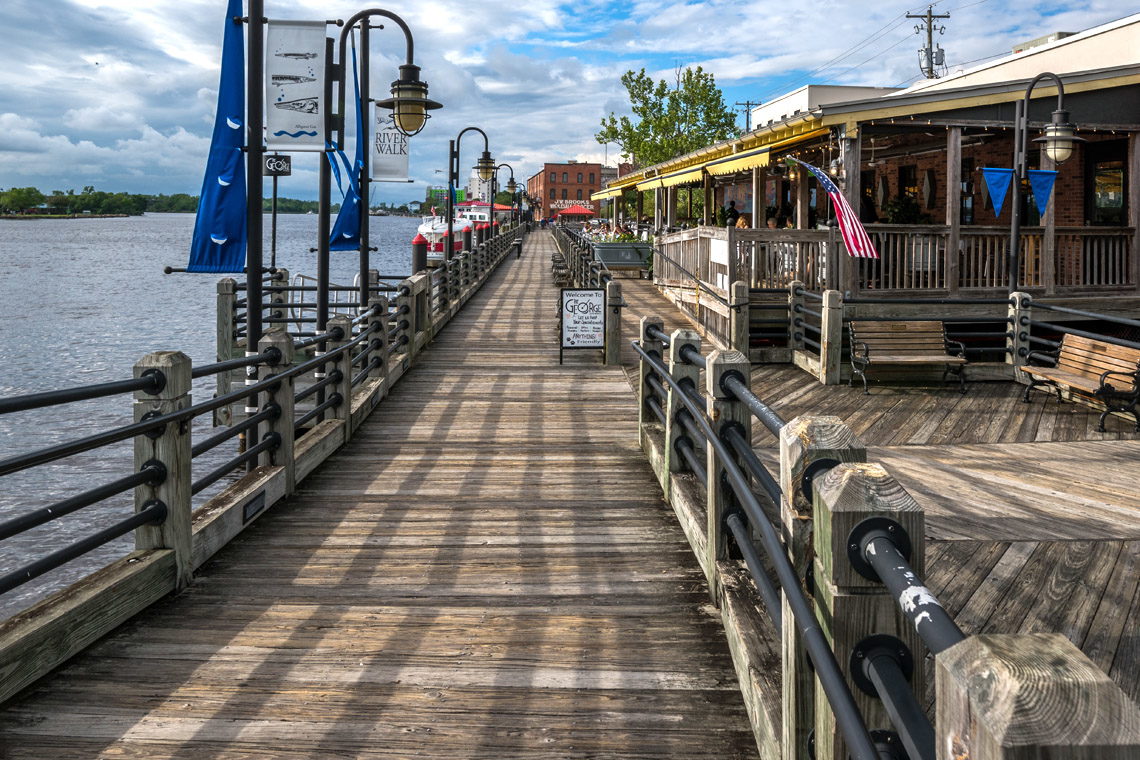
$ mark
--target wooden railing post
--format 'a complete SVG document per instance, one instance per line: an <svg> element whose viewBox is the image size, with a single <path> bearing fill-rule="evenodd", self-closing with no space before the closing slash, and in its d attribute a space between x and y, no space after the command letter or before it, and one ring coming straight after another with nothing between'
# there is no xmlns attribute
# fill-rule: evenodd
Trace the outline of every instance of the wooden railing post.
<svg viewBox="0 0 1140 760"><path fill-rule="evenodd" d="M1028 379L1019 368L1029 363L1028 354L1032 349L1029 339L1031 327L1028 323L1032 316L1032 298L1029 294L1022 292L1010 293L1010 304L1008 308L1008 317L1010 322L1007 328L1013 336L1006 339L1007 352L1006 362L1014 366L1014 381L1027 383Z"/></svg>
<svg viewBox="0 0 1140 760"><path fill-rule="evenodd" d="M370 315L364 323L365 327L372 328L370 340L370 361L374 363L368 377L377 378L386 376L388 367L387 342L388 318L388 299L383 296L374 296L369 300Z"/></svg>
<svg viewBox="0 0 1140 760"><path fill-rule="evenodd" d="M729 292L730 318L730 328L729 332L730 348L741 353L747 358L750 347L750 296L748 283L741 281L736 281L731 284Z"/></svg>
<svg viewBox="0 0 1140 760"><path fill-rule="evenodd" d="M866 460L866 449L854 434L837 416L802 416L791 421L780 430L780 484L783 495L780 520L785 545L797 577L803 579L812 571L814 558L812 508L803 491L804 473L814 473L820 467L840 462L861 462ZM812 672L787 599L782 592L782 616L787 623L782 629L783 730L782 744L784 760L800 760L807 755L807 741L814 722L814 686Z"/></svg>
<svg viewBox="0 0 1140 760"><path fill-rule="evenodd" d="M404 351L409 359L413 358L417 352L415 341L417 329L415 295L412 278L410 278L401 282L397 298L397 312L395 316L395 321L397 325L406 320L409 325L397 334L397 340L406 336ZM407 312L401 315L401 311ZM402 291L406 289L406 294Z"/></svg>
<svg viewBox="0 0 1140 760"><path fill-rule="evenodd" d="M821 314L821 344L819 381L826 385L835 385L839 383L841 363L841 353L843 330L843 296L838 290L826 290L823 294Z"/></svg>
<svg viewBox="0 0 1140 760"><path fill-rule="evenodd" d="M665 450L665 480L670 473L687 471L689 467L675 447L676 442L684 433L684 428L677 419L678 412L685 408L678 391L670 383L667 387ZM670 335L670 345L668 349L668 366L671 377L678 382L685 380L691 381L695 388L700 388L699 381L700 368L692 364L685 363L681 357L681 349L686 346L691 346L699 351L701 344L700 334L695 331L687 329L676 329ZM694 453L703 457L704 446L703 441L692 441ZM671 489L666 486L664 498L668 501Z"/></svg>
<svg viewBox="0 0 1140 760"><path fill-rule="evenodd" d="M991 634L972 636L940 653L935 660L936 704L936 744L939 758L979 760L1121 760L1140 758L1140 711L1127 695L1065 636L1057 633Z"/></svg>
<svg viewBox="0 0 1140 760"><path fill-rule="evenodd" d="M606 286L605 298L606 302L606 320L604 359L604 364L608 366L620 365L621 345L621 314L624 303L622 299L620 282L611 280Z"/></svg>
<svg viewBox="0 0 1140 760"><path fill-rule="evenodd" d="M156 486L138 486L134 492L135 512L143 511L154 499L166 505L167 515L163 524L140 526L135 533L135 546L137 550L162 548L174 550L175 556L176 588L183 588L191 582L192 570L191 486L192 480L191 421L175 424L168 423L156 434L135 436L134 441L134 464L136 472L153 459L165 467L166 477ZM148 372L161 373L165 379L165 386L157 394L135 391L133 409L134 421L181 411L191 405L191 360L186 354L176 351L160 351L147 354L134 365L134 377L139 377Z"/></svg>
<svg viewBox="0 0 1140 760"><path fill-rule="evenodd" d="M447 277L449 292L449 313L453 316L459 309L461 305L461 295L462 289L460 267L460 262L455 257L446 261Z"/></svg>
<svg viewBox="0 0 1140 760"><path fill-rule="evenodd" d="M329 372L340 371L341 377L338 382L330 384L328 392L339 394L342 402L331 408L330 418L342 420L345 424L344 433L344 441L352 435L350 431L352 390L351 384L352 374L351 355L354 351L350 349L341 354L330 363ZM352 327L351 320L345 316L338 315L330 319L327 324L327 329L331 331L340 328L343 336L337 340L328 341L328 352L336 350L352 339Z"/></svg>
<svg viewBox="0 0 1140 760"><path fill-rule="evenodd" d="M801 294L797 296L797 291L804 290L804 283L800 280L793 280L789 286L789 347L793 353L805 350L804 337L804 330L795 326L795 321L797 317L797 306L803 307L805 303L805 297Z"/></svg>
<svg viewBox="0 0 1140 760"><path fill-rule="evenodd" d="M914 665L909 684L919 700L922 696L924 647L914 628L899 610L898 602L883 584L857 573L847 555L854 527L873 517L893 522L884 524L897 538L898 545L910 544L910 565L919 578L924 577L925 514L909 493L878 464L844 463L813 479L814 567L816 613L869 729L890 729L889 718L880 700L857 687L851 667L861 667L858 653L872 635L889 636L896 639ZM816 681L814 743L816 760L846 760L848 753L825 693Z"/></svg>
<svg viewBox="0 0 1140 760"><path fill-rule="evenodd" d="M706 359L706 412L717 436L722 438L728 427L736 427L747 442L751 440L751 413L747 406L723 388L721 382L725 375L735 372L747 385L749 381L751 365L746 355L738 351L713 350ZM707 568L706 579L715 605L719 598L717 563L728 558L727 531L723 521L728 510L731 491L720 479L725 465L716 452L716 446L706 446Z"/></svg>
<svg viewBox="0 0 1140 760"><path fill-rule="evenodd" d="M225 361L240 356L242 352L238 349L236 336L236 280L232 278L223 278L217 283L216 316L216 361ZM232 372L220 372L215 375L216 395L221 396L228 394L232 389ZM214 426L229 426L232 421L232 410L230 406L224 406L214 411L213 420Z"/></svg>
<svg viewBox="0 0 1140 760"><path fill-rule="evenodd" d="M639 358L638 414L639 445L648 458L652 450L648 444L647 425L659 423L657 417L647 405L647 400L652 396L647 380L656 374L644 358ZM663 332L664 322L660 315L641 316L639 328L639 343L644 351L663 358L663 343L649 334L650 328Z"/></svg>
<svg viewBox="0 0 1140 760"><path fill-rule="evenodd" d="M268 420L265 426L265 433L280 435L280 444L277 449L264 452L260 455L259 464L263 466L281 466L285 473L285 496L295 492L296 477L294 443L294 377L282 377L277 388L266 393L264 408L274 404L281 409L278 418ZM280 352L280 359L272 365L262 364L259 368L259 380L265 380L286 370L292 365L294 358L293 341L283 325L267 330L257 346L261 354L274 347Z"/></svg>

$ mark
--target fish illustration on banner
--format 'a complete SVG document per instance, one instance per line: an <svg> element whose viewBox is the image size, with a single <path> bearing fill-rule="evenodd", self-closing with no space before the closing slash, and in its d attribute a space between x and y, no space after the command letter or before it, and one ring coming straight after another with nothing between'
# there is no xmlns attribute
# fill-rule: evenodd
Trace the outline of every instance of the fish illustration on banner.
<svg viewBox="0 0 1140 760"><path fill-rule="evenodd" d="M187 268L188 272L238 273L243 271L246 251L246 180L243 151L244 137L244 46L242 25L232 20L242 16L242 0L229 0L225 20L217 110L191 245L190 259Z"/></svg>
<svg viewBox="0 0 1140 760"><path fill-rule="evenodd" d="M354 102L356 106L356 147L354 161L350 166L341 146L336 146L336 151L327 154L337 176L338 187L340 183L339 172L336 172L336 161L340 160L344 165L347 176L347 187L344 191L344 197L330 236L330 250L357 250L360 245L360 231L362 215L359 180L367 135L364 128L363 110L361 106L357 65L357 53L354 35L351 51L353 64Z"/></svg>
<svg viewBox="0 0 1140 760"><path fill-rule="evenodd" d="M288 21L272 20L266 26L266 138L268 151L322 151L324 147L323 127L325 106L323 102L325 69L324 52L327 25L322 21Z"/></svg>
<svg viewBox="0 0 1140 760"><path fill-rule="evenodd" d="M995 216L1000 216L1006 195L1009 189L1013 175L1013 169L993 168L983 168L981 169L995 212Z"/></svg>

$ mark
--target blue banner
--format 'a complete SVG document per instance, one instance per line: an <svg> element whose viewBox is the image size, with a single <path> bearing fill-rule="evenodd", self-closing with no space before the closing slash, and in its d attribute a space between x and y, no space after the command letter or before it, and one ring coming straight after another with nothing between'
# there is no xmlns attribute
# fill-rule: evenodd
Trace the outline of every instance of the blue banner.
<svg viewBox="0 0 1140 760"><path fill-rule="evenodd" d="M243 271L246 253L246 180L243 151L244 85L244 56L243 25L232 20L243 15L241 0L229 0L226 13L217 112L200 197L187 270L191 272L238 273ZM260 138L260 126L254 133Z"/></svg>
<svg viewBox="0 0 1140 760"><path fill-rule="evenodd" d="M1044 217L1058 173L1054 170L1027 170L1029 183L1039 214Z"/></svg>
<svg viewBox="0 0 1140 760"><path fill-rule="evenodd" d="M1000 216L1003 204L1013 176L1013 169L991 168L981 168L995 211L995 216Z"/></svg>
<svg viewBox="0 0 1140 760"><path fill-rule="evenodd" d="M330 250L346 251L359 249L360 243L360 231L362 215L362 205L359 193L359 178L363 163L363 154L366 137L360 97L356 46L354 35L352 47L354 98L357 115L357 125L355 159L350 169L346 158L338 146L337 152L346 166L347 181L348 186L330 236ZM335 160L331 157L335 169Z"/></svg>

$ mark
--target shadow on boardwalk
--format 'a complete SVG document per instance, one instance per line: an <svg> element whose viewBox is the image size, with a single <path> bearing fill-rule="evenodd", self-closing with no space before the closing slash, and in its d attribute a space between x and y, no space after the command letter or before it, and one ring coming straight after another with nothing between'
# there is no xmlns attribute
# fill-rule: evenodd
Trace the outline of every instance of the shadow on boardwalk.
<svg viewBox="0 0 1140 760"><path fill-rule="evenodd" d="M332 757L513 758L743 758L756 752L718 619L709 612L700 571L637 446L636 413L624 375L580 351L565 368L557 366L556 291L549 282L549 237L532 235L522 260L508 259L350 442L304 483L302 488L204 566L195 584L120 629L0 710L0 758L328 758Z"/></svg>

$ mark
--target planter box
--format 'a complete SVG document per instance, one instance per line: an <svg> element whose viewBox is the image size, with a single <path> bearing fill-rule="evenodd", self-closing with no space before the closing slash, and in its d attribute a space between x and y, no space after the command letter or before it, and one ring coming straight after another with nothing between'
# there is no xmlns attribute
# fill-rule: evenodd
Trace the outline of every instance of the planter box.
<svg viewBox="0 0 1140 760"><path fill-rule="evenodd" d="M635 241L628 242L592 243L595 259L604 263L611 269L638 269L646 267L653 248L648 243Z"/></svg>

